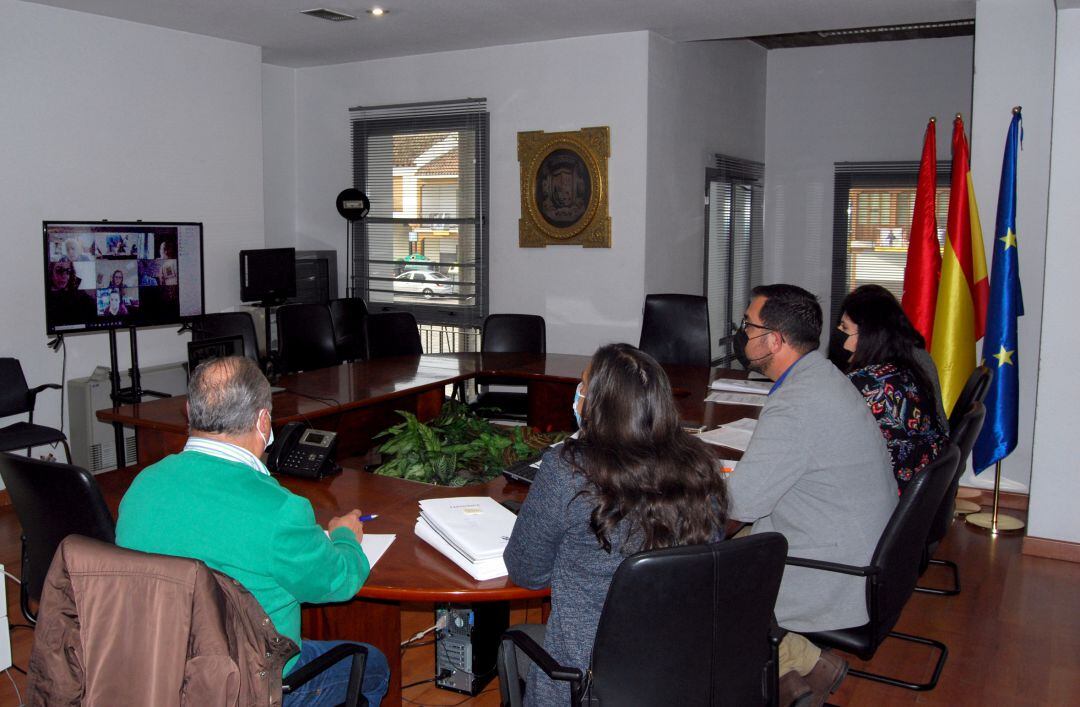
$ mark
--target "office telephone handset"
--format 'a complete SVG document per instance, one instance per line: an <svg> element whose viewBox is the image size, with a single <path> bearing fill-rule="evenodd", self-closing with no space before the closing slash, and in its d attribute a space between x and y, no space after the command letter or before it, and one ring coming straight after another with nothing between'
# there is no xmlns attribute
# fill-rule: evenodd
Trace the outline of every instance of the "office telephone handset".
<svg viewBox="0 0 1080 707"><path fill-rule="evenodd" d="M340 472L340 467L335 463L336 433L312 428L305 422L290 422L281 429L267 455L267 467L272 473L292 475L309 478L318 478Z"/></svg>

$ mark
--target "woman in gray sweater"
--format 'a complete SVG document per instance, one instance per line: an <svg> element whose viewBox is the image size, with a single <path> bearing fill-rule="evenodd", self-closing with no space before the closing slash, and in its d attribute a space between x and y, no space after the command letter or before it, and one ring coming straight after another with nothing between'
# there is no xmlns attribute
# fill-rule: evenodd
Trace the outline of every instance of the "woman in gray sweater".
<svg viewBox="0 0 1080 707"><path fill-rule="evenodd" d="M667 376L654 358L627 344L610 344L598 350L584 373L575 398L574 412L579 421L580 435L546 454L521 510L504 556L511 580L527 588L551 587L552 609L543 639L544 648L561 664L587 669L600 614L612 577L624 558L641 550L717 541L722 538L727 506L725 486L712 451L682 429ZM526 705L566 705L569 700L568 684L552 682L534 665L527 675Z"/></svg>

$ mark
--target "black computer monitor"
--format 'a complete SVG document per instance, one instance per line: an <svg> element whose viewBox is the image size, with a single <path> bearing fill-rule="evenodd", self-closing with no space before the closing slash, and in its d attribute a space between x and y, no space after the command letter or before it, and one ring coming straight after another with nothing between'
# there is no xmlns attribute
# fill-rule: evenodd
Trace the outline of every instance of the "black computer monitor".
<svg viewBox="0 0 1080 707"><path fill-rule="evenodd" d="M286 299L296 296L296 285L295 248L273 248L272 249L244 250L239 253L241 296L241 302L255 302L266 305L282 304Z"/></svg>

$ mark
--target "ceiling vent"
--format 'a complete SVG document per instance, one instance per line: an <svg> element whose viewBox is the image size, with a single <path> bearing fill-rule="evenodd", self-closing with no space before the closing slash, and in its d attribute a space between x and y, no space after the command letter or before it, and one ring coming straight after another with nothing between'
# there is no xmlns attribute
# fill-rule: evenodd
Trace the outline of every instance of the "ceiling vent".
<svg viewBox="0 0 1080 707"><path fill-rule="evenodd" d="M331 22L339 22L357 20L355 16L339 10L324 8L307 9L299 13Z"/></svg>
<svg viewBox="0 0 1080 707"><path fill-rule="evenodd" d="M961 19L949 21L827 30L752 37L748 38L768 49L819 46L840 44L937 38L974 35L975 19Z"/></svg>

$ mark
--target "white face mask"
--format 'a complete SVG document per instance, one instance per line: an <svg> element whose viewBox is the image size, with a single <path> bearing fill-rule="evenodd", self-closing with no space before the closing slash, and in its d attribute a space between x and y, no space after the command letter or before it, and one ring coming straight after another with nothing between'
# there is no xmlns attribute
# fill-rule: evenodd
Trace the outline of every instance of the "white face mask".
<svg viewBox="0 0 1080 707"><path fill-rule="evenodd" d="M257 428L256 430L264 444L264 453L267 448L273 445L274 441L274 434L271 420L271 424L268 438L264 436L260 429ZM268 420L269 418L269 412L268 414Z"/></svg>

